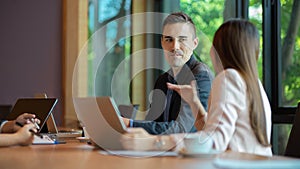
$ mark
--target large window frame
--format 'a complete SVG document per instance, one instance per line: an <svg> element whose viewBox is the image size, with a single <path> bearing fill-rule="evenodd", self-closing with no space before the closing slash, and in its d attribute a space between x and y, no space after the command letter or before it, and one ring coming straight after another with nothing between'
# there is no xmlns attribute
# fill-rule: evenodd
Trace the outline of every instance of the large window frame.
<svg viewBox="0 0 300 169"><path fill-rule="evenodd" d="M281 27L281 9L280 0L263 0L263 77L264 85L267 94L270 101L272 112L272 122L273 126L272 133L272 139L273 151L275 154L280 153L279 146L284 146L279 141L279 134L278 127L274 127L277 125L286 124L293 124L296 108L297 107L286 107L280 106L280 98L281 86L279 86L279 82L281 82L281 74L282 70L280 62L282 60L281 41L281 37L280 33Z"/></svg>
<svg viewBox="0 0 300 169"><path fill-rule="evenodd" d="M272 110L272 119L273 123L285 123L289 124L293 123L294 115L295 115L296 107L286 107L280 106L279 101L280 86L278 85L281 80L280 75L281 70L281 65L279 64L281 60L281 47L280 28L281 30L280 21L280 0L263 0L263 12L264 10L263 19L263 63L264 68L263 73L264 83L268 97L269 98Z"/></svg>

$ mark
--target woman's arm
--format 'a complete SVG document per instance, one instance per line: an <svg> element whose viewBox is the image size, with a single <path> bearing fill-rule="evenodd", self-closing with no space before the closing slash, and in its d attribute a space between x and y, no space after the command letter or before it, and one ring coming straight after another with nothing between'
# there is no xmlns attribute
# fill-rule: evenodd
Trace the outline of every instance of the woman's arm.
<svg viewBox="0 0 300 169"><path fill-rule="evenodd" d="M172 149L177 146L176 145L176 140L175 142L171 136L172 135L151 135L144 130L143 128L129 128L126 133L122 135L121 141L124 148L130 150L146 151L151 150L163 150L167 151Z"/></svg>
<svg viewBox="0 0 300 169"><path fill-rule="evenodd" d="M35 130L35 125L32 123L31 123L29 124L23 125L25 126L21 128L15 133L4 134L0 134L0 147L8 146L21 145L28 145L32 143L34 135L29 131L31 130Z"/></svg>
<svg viewBox="0 0 300 169"><path fill-rule="evenodd" d="M15 123L17 122L23 125L32 123L36 123L39 124L40 122L40 120L36 118L36 116L34 114L24 113L19 116L18 116L16 120L7 121L3 126L1 132L2 133L13 133L19 130L21 128Z"/></svg>

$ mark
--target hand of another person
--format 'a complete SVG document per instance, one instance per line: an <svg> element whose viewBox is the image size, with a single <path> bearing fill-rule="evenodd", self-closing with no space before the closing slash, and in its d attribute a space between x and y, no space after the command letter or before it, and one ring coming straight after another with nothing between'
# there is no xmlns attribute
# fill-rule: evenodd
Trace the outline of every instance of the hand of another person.
<svg viewBox="0 0 300 169"><path fill-rule="evenodd" d="M129 127L130 127L129 124L130 123L130 119L122 117L121 118L126 126Z"/></svg>
<svg viewBox="0 0 300 169"><path fill-rule="evenodd" d="M31 144L34 138L34 134L29 130L31 130L35 132L37 132L34 124L32 123L28 123L30 124L26 124L15 133L16 139L18 140L18 144L23 146Z"/></svg>
<svg viewBox="0 0 300 169"><path fill-rule="evenodd" d="M40 124L40 120L36 118L36 115L28 113L24 113L20 115L19 115L15 121L16 122L17 122L22 125L33 123ZM18 126L17 129L15 129L16 132L19 128Z"/></svg>
<svg viewBox="0 0 300 169"><path fill-rule="evenodd" d="M121 142L124 148L128 150L136 150L140 151L153 150L155 149L155 145L154 144L157 137L148 133L142 128L128 128L127 133L123 134L121 138Z"/></svg>
<svg viewBox="0 0 300 169"><path fill-rule="evenodd" d="M35 123L39 124L40 122L40 120L36 118L36 115L34 114L24 113L20 115L19 115L16 120L16 122L17 122L23 125L31 123Z"/></svg>

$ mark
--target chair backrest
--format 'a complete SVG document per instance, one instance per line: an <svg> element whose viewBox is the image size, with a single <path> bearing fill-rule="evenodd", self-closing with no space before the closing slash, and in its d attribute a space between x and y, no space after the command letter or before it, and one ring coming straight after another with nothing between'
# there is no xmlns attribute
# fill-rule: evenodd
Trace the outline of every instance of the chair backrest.
<svg viewBox="0 0 300 169"><path fill-rule="evenodd" d="M118 108L120 112L122 117L130 118L131 119L135 119L137 111L139 107L140 106L135 104L133 105L119 105Z"/></svg>
<svg viewBox="0 0 300 169"><path fill-rule="evenodd" d="M294 121L290 134L288 142L286 147L285 156L295 157L300 158L300 102L299 102L297 107L294 119Z"/></svg>
<svg viewBox="0 0 300 169"><path fill-rule="evenodd" d="M12 105L0 105L0 120L2 120L6 119L6 117L10 112L12 108Z"/></svg>

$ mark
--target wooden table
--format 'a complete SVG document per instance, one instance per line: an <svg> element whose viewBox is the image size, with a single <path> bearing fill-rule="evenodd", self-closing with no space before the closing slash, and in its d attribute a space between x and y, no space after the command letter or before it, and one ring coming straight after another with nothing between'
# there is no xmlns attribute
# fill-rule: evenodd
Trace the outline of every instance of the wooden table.
<svg viewBox="0 0 300 169"><path fill-rule="evenodd" d="M99 149L96 149L92 146L76 141L68 141L67 144L47 145L33 145L24 147L20 146L0 148L0 168L3 169L91 169L95 168L99 169L103 168L108 169L171 169L190 169L197 168L212 169L216 168L213 164L214 158L184 158L179 156L177 157L161 157L139 158L125 157L109 155L104 155L99 153ZM233 152L227 152L218 155L223 158L236 159L261 160L271 160L286 159L283 157L276 156L274 157L266 157Z"/></svg>

